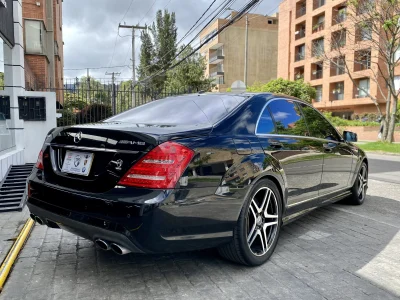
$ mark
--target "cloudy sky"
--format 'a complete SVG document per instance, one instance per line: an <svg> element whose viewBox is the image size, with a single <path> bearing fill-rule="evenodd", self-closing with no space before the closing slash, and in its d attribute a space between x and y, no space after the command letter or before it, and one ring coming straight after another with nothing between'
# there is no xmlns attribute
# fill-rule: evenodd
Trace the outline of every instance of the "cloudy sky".
<svg viewBox="0 0 400 300"><path fill-rule="evenodd" d="M63 29L65 69L78 68L110 66L130 65L131 51L131 33L129 29L122 29L119 33L122 37L117 36L119 22L129 24L151 24L154 19L157 10L165 8L176 13L178 32L178 40L184 35L212 2L212 0L119 0L115 1L103 0L68 0L63 2ZM254 11L261 14L271 14L277 11L280 0L264 0ZM108 71L121 72L120 79L128 79L133 72L129 67L122 68L108 69ZM65 70L64 77L69 78L79 77L86 74L86 70ZM106 69L91 70L91 75L98 78L105 78ZM231 8L238 9L248 2L247 0L237 0ZM140 40L137 36L136 41L137 57L140 49ZM217 0L213 7L218 7L224 0ZM114 46L116 40L115 52L113 58ZM132 5L127 13L127 10L132 1Z"/></svg>
<svg viewBox="0 0 400 300"><path fill-rule="evenodd" d="M67 70L72 69L97 68L95 67L131 65L131 32L127 29L120 30L119 34L126 37L118 37L118 24L126 22L126 24L152 24L157 10L166 8L176 13L178 32L178 41L184 35L212 2L213 0L92 0L68 0L63 2L63 31L65 68L64 75L65 79L86 76L86 70ZM90 70L90 75L99 78L110 78L104 74L108 71L121 72L120 80L130 79L133 70L127 67L119 67L111 69ZM280 0L263 0L252 12L271 15L277 11ZM249 0L236 0L231 9L239 9ZM140 47L140 38L136 37L137 63ZM217 7L225 0L217 0L212 9ZM2 47L0 47L0 60L3 60ZM2 61L0 61L0 71L2 71ZM183 42L189 42L189 38ZM229 15L227 11L224 16Z"/></svg>

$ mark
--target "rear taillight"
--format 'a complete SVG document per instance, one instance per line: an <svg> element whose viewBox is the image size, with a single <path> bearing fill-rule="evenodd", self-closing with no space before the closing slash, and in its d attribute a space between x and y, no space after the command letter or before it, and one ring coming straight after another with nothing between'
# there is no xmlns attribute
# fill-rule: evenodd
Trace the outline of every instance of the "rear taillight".
<svg viewBox="0 0 400 300"><path fill-rule="evenodd" d="M36 164L36 168L40 169L41 170L45 169L44 168L43 163L43 150L41 150L38 156L37 162Z"/></svg>
<svg viewBox="0 0 400 300"><path fill-rule="evenodd" d="M129 171L122 177L118 184L120 185L141 187L159 189L169 189L174 188L177 182L194 156L194 152L190 149L184 146L174 142L165 142L152 150L131 167Z"/></svg>

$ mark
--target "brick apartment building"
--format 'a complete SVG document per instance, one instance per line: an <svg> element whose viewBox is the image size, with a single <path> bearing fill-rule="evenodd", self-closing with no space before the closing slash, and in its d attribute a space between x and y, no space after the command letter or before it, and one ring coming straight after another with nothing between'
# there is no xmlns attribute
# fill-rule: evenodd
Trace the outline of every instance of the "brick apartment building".
<svg viewBox="0 0 400 300"><path fill-rule="evenodd" d="M62 27L62 0L23 0L22 5L24 37L25 65L25 72L26 90L34 91L44 89L63 89L63 50ZM63 95L61 90L56 91L58 103L63 103L62 99Z"/></svg>
<svg viewBox="0 0 400 300"><path fill-rule="evenodd" d="M225 92L227 88L231 87L232 83L238 80L245 82L245 53L246 17L242 17L239 21L237 21L219 34L200 49L200 53L205 57L207 64L205 76L213 79L216 86L215 91ZM251 85L255 82L266 82L276 78L277 72L278 30L278 16L266 16L258 14L248 14L248 38L247 71L247 85ZM238 13L234 11L225 19L218 19L201 32L200 39L202 42L208 38Z"/></svg>
<svg viewBox="0 0 400 300"><path fill-rule="evenodd" d="M313 103L315 107L323 111L331 111L333 115L346 118L350 118L353 114L377 113L377 109L370 98L369 99L363 89L369 90L370 94L377 97L380 107L384 111L385 101L379 92L377 84L371 79L371 63L378 62L378 51L371 48L368 34L361 34L361 41L347 40L344 34L343 45L349 49L343 59L354 62L358 54L354 42L366 47L362 51L366 53L364 68L354 63L350 72L356 80L354 84L342 68L338 68L338 64L327 65L320 61L321 57L313 53L315 48L319 48L325 53L335 54L335 49L331 43L335 38L335 34L339 36L342 26L355 31L354 26L350 26L347 14L346 0L283 0L279 9L280 25L279 30L278 77L293 80L302 78L316 88L317 96ZM400 85L400 76L395 79ZM385 84L381 82L380 86L386 89ZM396 75L400 75L400 69Z"/></svg>

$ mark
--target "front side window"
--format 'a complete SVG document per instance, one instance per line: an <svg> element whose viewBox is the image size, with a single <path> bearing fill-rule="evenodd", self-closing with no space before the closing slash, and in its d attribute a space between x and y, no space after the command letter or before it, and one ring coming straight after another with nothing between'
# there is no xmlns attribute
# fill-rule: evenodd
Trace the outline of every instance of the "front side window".
<svg viewBox="0 0 400 300"><path fill-rule="evenodd" d="M275 132L275 128L269 109L266 107L259 117L258 126L257 124L256 134L268 134L273 133Z"/></svg>
<svg viewBox="0 0 400 300"><path fill-rule="evenodd" d="M305 104L300 103L301 108L304 116L306 120L308 128L312 137L331 140L340 141L340 137L334 127L318 112L313 108Z"/></svg>
<svg viewBox="0 0 400 300"><path fill-rule="evenodd" d="M26 53L39 54L43 54L44 52L44 29L43 22L41 21L29 20L25 20L25 49Z"/></svg>
<svg viewBox="0 0 400 300"><path fill-rule="evenodd" d="M294 101L286 100L276 100L271 102L268 106L275 122L276 130L278 134L292 135L303 136L308 136L308 131L307 126L299 108Z"/></svg>

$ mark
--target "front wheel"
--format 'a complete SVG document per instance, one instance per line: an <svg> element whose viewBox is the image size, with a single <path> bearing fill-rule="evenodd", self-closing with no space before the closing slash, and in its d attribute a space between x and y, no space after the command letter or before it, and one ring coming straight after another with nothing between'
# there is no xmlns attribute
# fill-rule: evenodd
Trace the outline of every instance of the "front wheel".
<svg viewBox="0 0 400 300"><path fill-rule="evenodd" d="M228 244L221 246L218 250L221 255L227 259L243 264L251 266L255 266L260 265L267 261L274 251L278 240L282 221L282 203L280 195L276 185L270 180L264 179L255 184L241 211L237 224L234 230L233 240Z"/></svg>
<svg viewBox="0 0 400 300"><path fill-rule="evenodd" d="M351 189L351 196L349 196L348 201L351 204L355 205L359 205L363 204L366 196L366 194L368 187L368 168L365 162L363 162L359 171L357 175L357 177L353 186Z"/></svg>

